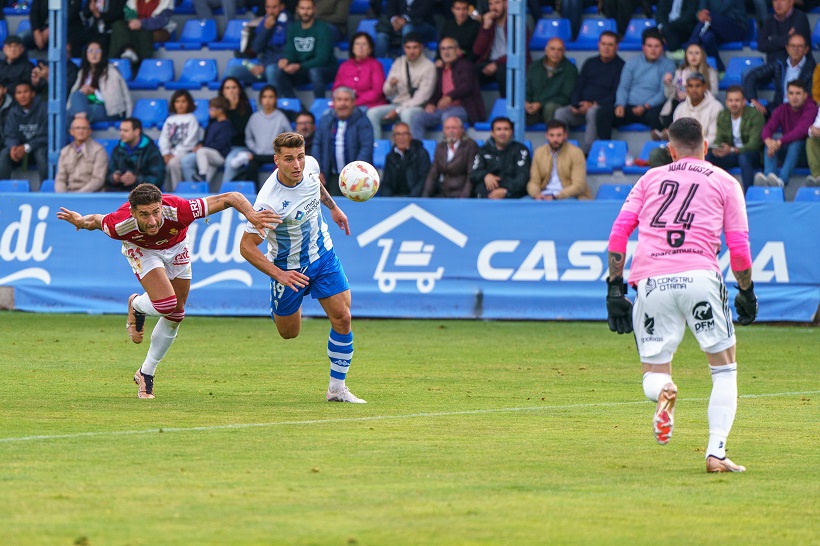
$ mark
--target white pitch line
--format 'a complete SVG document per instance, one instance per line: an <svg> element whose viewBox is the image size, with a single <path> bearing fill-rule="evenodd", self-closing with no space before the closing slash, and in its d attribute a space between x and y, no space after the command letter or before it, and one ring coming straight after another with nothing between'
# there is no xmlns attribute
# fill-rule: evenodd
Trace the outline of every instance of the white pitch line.
<svg viewBox="0 0 820 546"><path fill-rule="evenodd" d="M302 425L346 423L419 418L444 417L463 415L476 415L496 413L527 412L624 406L648 404L647 400L640 401L574 404L567 405L497 408L444 412L430 412L392 415L287 421L256 423L246 423L193 427L165 427L139 430L87 432L57 435L37 435L22 437L0 438L0 443L9 443L39 440L71 439L89 437L138 435L175 432L192 432ZM738 397L744 399L820 394L820 390L809 391L753 394L741 395ZM680 402L693 402L708 401L708 398L687 398Z"/></svg>

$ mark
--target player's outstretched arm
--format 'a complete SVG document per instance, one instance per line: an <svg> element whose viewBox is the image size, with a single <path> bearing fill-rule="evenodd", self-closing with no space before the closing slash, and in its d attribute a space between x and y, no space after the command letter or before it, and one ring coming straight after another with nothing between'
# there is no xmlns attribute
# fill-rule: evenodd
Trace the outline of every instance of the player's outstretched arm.
<svg viewBox="0 0 820 546"><path fill-rule="evenodd" d="M297 291L307 285L309 278L297 270L283 270L271 263L263 254L259 248L259 245L263 239L254 233L245 232L240 242L240 253L246 261L255 267L263 273L276 281L280 284L288 287L295 291Z"/></svg>
<svg viewBox="0 0 820 546"><path fill-rule="evenodd" d="M330 210L332 220L343 230L344 230L346 235L350 235L350 230L347 217L341 210L327 191L324 186L320 186L320 202Z"/></svg>
<svg viewBox="0 0 820 546"><path fill-rule="evenodd" d="M249 222L254 226L263 237L265 236L265 229L273 229L276 225L281 223L281 219L279 215L272 211L268 210L256 211L248 200L240 192L230 192L211 196L206 198L209 214L220 212L230 207L235 209L244 215Z"/></svg>
<svg viewBox="0 0 820 546"><path fill-rule="evenodd" d="M102 230L102 220L104 216L100 214L91 214L84 216L81 215L77 212L61 207L59 212L57 212L57 218L68 222L75 226L77 230L83 229L90 230Z"/></svg>
<svg viewBox="0 0 820 546"><path fill-rule="evenodd" d="M607 280L607 293L606 302L609 330L621 334L633 332L632 315L632 302L626 297L627 287L623 280L623 273L625 262L625 254L610 251L608 255L609 269L609 276Z"/></svg>

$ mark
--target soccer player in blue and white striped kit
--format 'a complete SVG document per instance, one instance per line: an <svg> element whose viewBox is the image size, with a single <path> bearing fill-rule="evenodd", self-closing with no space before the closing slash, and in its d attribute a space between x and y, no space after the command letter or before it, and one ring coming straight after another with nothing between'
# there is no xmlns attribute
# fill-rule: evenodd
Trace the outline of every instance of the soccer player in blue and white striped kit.
<svg viewBox="0 0 820 546"><path fill-rule="evenodd" d="M254 209L276 211L283 220L275 229L268 229L265 237L268 247L267 257L258 249L263 240L254 226L248 224L240 245L241 254L248 262L271 278L271 314L281 338L290 339L297 337L301 328L301 307L303 297L308 294L319 301L332 323L328 341L328 356L330 360L330 381L326 398L333 402L367 403L350 392L344 382L353 354L353 340L350 309L351 299L348 281L342 266L334 251L327 224L320 209L320 203L329 209L333 221L350 236L347 217L337 206L321 182L319 165L315 159L305 154L304 138L296 133L284 132L274 140L274 160L277 168L260 190Z"/></svg>

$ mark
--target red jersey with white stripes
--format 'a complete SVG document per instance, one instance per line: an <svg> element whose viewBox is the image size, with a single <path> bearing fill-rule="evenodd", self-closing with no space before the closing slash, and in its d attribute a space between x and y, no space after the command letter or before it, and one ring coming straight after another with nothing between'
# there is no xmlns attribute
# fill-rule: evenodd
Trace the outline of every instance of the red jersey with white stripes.
<svg viewBox="0 0 820 546"><path fill-rule="evenodd" d="M130 204L126 202L116 211L105 215L102 221L102 231L113 239L127 241L147 249L168 249L186 239L188 226L196 219L206 217L208 213L206 200L201 198L191 199L184 199L174 195L162 194L162 223L156 235L150 235L139 231L137 220L131 214Z"/></svg>

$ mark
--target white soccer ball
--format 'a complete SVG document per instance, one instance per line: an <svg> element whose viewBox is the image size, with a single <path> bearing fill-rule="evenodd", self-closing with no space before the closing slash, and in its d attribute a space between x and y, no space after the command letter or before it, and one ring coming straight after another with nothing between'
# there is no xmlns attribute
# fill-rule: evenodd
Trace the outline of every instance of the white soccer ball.
<svg viewBox="0 0 820 546"><path fill-rule="evenodd" d="M375 195L379 189L380 179L378 172L372 165L364 161L353 161L345 166L339 175L339 183L340 189L343 195L352 201L361 202L366 201Z"/></svg>

